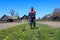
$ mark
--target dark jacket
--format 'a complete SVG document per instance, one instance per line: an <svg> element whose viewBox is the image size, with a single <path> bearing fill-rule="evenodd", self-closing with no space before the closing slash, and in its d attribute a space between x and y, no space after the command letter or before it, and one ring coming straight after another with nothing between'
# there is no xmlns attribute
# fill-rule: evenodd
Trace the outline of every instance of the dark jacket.
<svg viewBox="0 0 60 40"><path fill-rule="evenodd" d="M33 13L29 12L29 15L28 15L30 19L35 19L36 12Z"/></svg>

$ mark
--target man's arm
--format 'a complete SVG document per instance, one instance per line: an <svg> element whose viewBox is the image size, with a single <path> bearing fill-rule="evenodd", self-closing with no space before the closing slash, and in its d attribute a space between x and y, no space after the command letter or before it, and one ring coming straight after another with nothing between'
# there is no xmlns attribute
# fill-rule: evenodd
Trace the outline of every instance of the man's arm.
<svg viewBox="0 0 60 40"><path fill-rule="evenodd" d="M28 18L30 18L30 12L28 15Z"/></svg>

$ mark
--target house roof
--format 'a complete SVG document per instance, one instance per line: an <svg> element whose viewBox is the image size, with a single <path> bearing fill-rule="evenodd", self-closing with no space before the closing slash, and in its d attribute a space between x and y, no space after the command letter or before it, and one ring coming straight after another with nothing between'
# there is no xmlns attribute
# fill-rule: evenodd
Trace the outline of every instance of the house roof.
<svg viewBox="0 0 60 40"><path fill-rule="evenodd" d="M30 18L26 15L25 14L22 18L21 16L21 19L28 19Z"/></svg>
<svg viewBox="0 0 60 40"><path fill-rule="evenodd" d="M12 19L18 19L18 16L9 16L5 15L4 16L3 15L1 19L3 20Z"/></svg>

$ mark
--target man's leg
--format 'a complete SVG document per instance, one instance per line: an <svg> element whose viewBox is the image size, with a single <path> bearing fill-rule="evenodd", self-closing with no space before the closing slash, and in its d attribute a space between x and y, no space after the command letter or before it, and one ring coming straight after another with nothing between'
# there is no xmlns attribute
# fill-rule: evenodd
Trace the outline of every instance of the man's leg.
<svg viewBox="0 0 60 40"><path fill-rule="evenodd" d="M36 23L34 23L34 29L36 27Z"/></svg>
<svg viewBox="0 0 60 40"><path fill-rule="evenodd" d="M30 26L32 29L32 20L30 20Z"/></svg>
<svg viewBox="0 0 60 40"><path fill-rule="evenodd" d="M36 22L34 18L34 20L33 24L35 29L36 26Z"/></svg>

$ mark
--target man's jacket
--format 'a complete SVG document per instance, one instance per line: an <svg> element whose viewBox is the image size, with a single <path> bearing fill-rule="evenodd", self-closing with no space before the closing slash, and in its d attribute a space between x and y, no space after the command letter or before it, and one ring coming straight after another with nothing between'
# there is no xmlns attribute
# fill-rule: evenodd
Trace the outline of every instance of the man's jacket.
<svg viewBox="0 0 60 40"><path fill-rule="evenodd" d="M29 18L31 19L35 19L36 12L34 11L30 12L29 13Z"/></svg>

